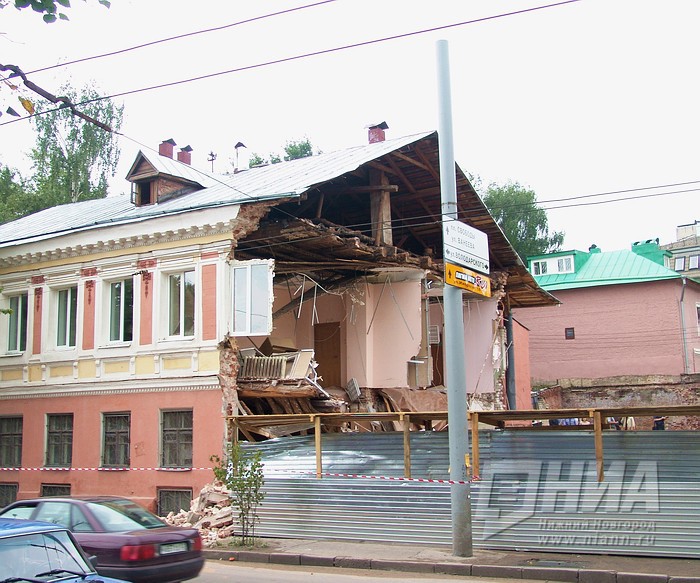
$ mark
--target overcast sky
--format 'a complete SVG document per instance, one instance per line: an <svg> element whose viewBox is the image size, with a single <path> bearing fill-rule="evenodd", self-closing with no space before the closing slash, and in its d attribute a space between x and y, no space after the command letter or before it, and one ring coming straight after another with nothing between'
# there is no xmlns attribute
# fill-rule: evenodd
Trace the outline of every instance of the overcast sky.
<svg viewBox="0 0 700 583"><path fill-rule="evenodd" d="M548 211L550 229L566 232L564 248L587 249L592 242L606 250L627 249L633 241L660 237L662 244L675 240L676 227L700 219L700 177L700 83L698 75L700 4L697 0L582 0L561 5L260 67L116 98L125 108L120 166L110 193L128 192L125 176L141 144L155 148L162 139L173 138L179 146L192 145L194 165L209 170L208 152L216 152L215 172L229 172L236 142L261 155L280 150L286 141L308 137L316 149L327 151L367 143L366 124L386 120L392 138L438 128L436 42L443 38L449 42L456 160L465 171L480 178L483 185L513 181L533 189L545 207L577 205ZM102 58L56 68L30 76L34 82L54 93L65 83L80 87L93 80L100 92L110 95L349 45L542 6L556 0L336 0L318 6ZM27 71L126 48L163 38L226 25L315 2L311 0L113 0L110 8L74 0L68 21L48 25L30 11L0 10L0 64L12 63ZM0 162L27 171L26 153L33 143L33 131L27 120L0 126ZM2 88L0 104L20 110L7 88ZM624 189L631 192L600 197L576 198ZM630 200L585 206L581 205L619 198ZM691 182L683 186L649 188Z"/></svg>

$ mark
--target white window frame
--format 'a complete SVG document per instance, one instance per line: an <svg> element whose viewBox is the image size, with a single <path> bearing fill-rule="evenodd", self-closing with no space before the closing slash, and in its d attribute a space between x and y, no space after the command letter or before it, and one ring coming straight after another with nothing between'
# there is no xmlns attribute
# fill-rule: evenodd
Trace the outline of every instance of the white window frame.
<svg viewBox="0 0 700 583"><path fill-rule="evenodd" d="M557 259L557 273L571 273L574 271L573 266L573 256L564 256Z"/></svg>
<svg viewBox="0 0 700 583"><path fill-rule="evenodd" d="M135 295L137 290L133 276L123 277L123 278L107 280L104 281L105 299L104 303L106 319L106 342L109 344L128 344L134 341L136 330L136 299ZM121 283L124 286L126 282L130 282L132 287L132 297L131 308L132 312L131 333L131 339L125 339L124 328L125 303L123 296L120 304L119 323L118 338L112 338L113 324L113 304L112 297L114 286Z"/></svg>
<svg viewBox="0 0 700 583"><path fill-rule="evenodd" d="M233 336L268 336L272 331L272 305L274 297L273 285L274 275L274 260L251 260L231 263L231 269L230 280L231 284L229 333Z"/></svg>
<svg viewBox="0 0 700 583"><path fill-rule="evenodd" d="M54 305L56 310L55 344L58 349L74 349L78 346L79 317L80 305L79 288L77 284L53 290L55 297ZM59 333L61 332L59 328L61 308L61 298L63 292L67 292L66 301L66 308L65 330L62 331L65 335L65 343L59 343ZM75 329L75 333L74 344L70 344L70 339L71 323L74 323ZM75 296L75 312L72 311L73 303L70 298L74 292Z"/></svg>
<svg viewBox="0 0 700 583"><path fill-rule="evenodd" d="M190 339L196 336L199 317L198 316L198 299L200 286L199 283L199 272L195 267L192 266L174 271L169 271L163 274L163 282L165 289L165 311L164 316L165 336L169 339ZM193 323L192 328L192 334L184 334L185 314L186 301L185 292L186 286L180 284L179 295L179 312L178 316L180 333L172 333L171 328L171 278L177 276L181 277L181 284L186 278L186 274L192 274L194 289L194 294L192 310Z"/></svg>
<svg viewBox="0 0 700 583"><path fill-rule="evenodd" d="M681 256L679 257L675 257L674 262L674 270L677 271L684 271L685 269L685 256Z"/></svg>
<svg viewBox="0 0 700 583"><path fill-rule="evenodd" d="M26 351L28 341L29 309L29 293L26 291L8 297L8 306L11 311L8 315L7 330L8 328L7 352L10 354L20 354ZM16 302L18 306L12 306ZM22 346L22 340L24 340L24 346ZM13 334L13 326L15 329ZM24 302L21 301L24 297Z"/></svg>
<svg viewBox="0 0 700 583"><path fill-rule="evenodd" d="M697 255L693 255L689 256L688 269L688 270L699 269L700 267L700 255L696 254Z"/></svg>
<svg viewBox="0 0 700 583"><path fill-rule="evenodd" d="M533 274L538 276L541 275L548 275L547 260L537 260L532 262Z"/></svg>

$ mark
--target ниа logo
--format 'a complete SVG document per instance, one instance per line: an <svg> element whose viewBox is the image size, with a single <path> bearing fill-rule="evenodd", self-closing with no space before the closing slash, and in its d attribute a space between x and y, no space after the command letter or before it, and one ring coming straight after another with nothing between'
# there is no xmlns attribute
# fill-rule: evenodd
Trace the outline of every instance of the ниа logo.
<svg viewBox="0 0 700 583"><path fill-rule="evenodd" d="M633 530L638 521L620 520L624 515L659 512L658 463L651 461L631 464L621 461L612 462L605 470L605 481L598 482L595 462L582 461L562 462L544 462L539 460L495 461L487 469L476 493L484 524L484 541L537 515L541 529L543 524L551 530L596 530L603 525L608 530L625 528ZM566 515L566 521L551 520L551 514ZM603 524L601 512L611 519Z"/></svg>

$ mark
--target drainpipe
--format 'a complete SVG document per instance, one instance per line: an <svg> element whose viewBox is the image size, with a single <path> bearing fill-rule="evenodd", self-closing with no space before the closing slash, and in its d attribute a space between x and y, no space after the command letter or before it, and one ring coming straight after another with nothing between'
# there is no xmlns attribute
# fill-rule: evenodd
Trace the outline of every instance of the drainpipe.
<svg viewBox="0 0 700 583"><path fill-rule="evenodd" d="M513 332L513 317L512 312L509 312L505 321L507 353L506 382L506 393L509 410L517 410L516 397L515 374L515 354Z"/></svg>
<svg viewBox="0 0 700 583"><path fill-rule="evenodd" d="M690 374L689 367L689 362L687 341L686 324L685 319L684 296L687 283L687 279L684 275L682 278L682 290L680 298L680 311L681 329L683 350L684 372L686 374Z"/></svg>

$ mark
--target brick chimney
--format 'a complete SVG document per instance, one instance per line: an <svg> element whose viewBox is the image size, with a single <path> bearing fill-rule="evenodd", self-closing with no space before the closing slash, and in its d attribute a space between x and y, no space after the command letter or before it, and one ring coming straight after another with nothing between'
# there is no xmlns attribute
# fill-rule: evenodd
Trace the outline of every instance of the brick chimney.
<svg viewBox="0 0 700 583"><path fill-rule="evenodd" d="M159 146L159 154L172 159L173 157L174 145L175 147L176 143L173 139L169 139L163 141Z"/></svg>
<svg viewBox="0 0 700 583"><path fill-rule="evenodd" d="M189 165L191 165L191 153L192 149L190 145L181 148L177 155L177 160L182 163Z"/></svg>
<svg viewBox="0 0 700 583"><path fill-rule="evenodd" d="M385 131L389 127L386 122L382 121L382 122L378 124L374 124L367 126L368 130L368 140L370 144L385 141Z"/></svg>

